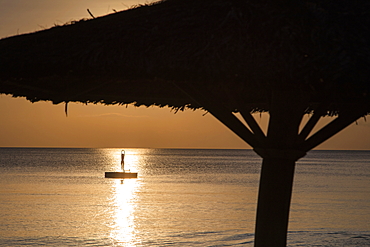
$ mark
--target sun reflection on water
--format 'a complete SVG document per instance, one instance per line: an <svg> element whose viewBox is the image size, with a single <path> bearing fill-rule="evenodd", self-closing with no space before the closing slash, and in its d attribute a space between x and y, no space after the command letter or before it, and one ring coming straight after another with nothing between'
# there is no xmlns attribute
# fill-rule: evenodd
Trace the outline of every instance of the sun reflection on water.
<svg viewBox="0 0 370 247"><path fill-rule="evenodd" d="M111 185L110 202L112 210L111 215L111 230L110 237L116 244L124 246L136 246L138 236L136 236L137 228L135 221L135 211L137 207L138 196L138 192L141 183L139 179L111 179ZM138 166L141 156L134 150L126 150L125 161L125 170L138 171ZM113 150L109 150L106 154L113 158L111 167L112 171L119 171L121 167L121 150L117 149Z"/></svg>
<svg viewBox="0 0 370 247"><path fill-rule="evenodd" d="M111 234L111 238L115 240L117 243L124 244L124 246L134 246L135 240L135 217L136 199L137 201L136 195L139 185L139 181L135 179L127 179L123 180L117 179L112 182L112 204L114 212L113 217L113 222Z"/></svg>

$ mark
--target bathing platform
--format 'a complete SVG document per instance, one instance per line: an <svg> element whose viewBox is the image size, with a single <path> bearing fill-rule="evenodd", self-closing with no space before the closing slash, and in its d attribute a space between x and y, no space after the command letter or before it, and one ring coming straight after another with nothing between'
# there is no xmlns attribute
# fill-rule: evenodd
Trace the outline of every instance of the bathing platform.
<svg viewBox="0 0 370 247"><path fill-rule="evenodd" d="M133 172L105 172L105 178L115 178L119 179L130 178L137 178L137 173Z"/></svg>

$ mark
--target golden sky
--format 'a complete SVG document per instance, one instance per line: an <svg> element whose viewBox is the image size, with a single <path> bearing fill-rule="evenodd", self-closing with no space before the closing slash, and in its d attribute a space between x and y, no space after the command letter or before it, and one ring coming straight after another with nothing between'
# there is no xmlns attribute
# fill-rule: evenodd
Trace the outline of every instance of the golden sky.
<svg viewBox="0 0 370 247"><path fill-rule="evenodd" d="M174 114L169 108L145 107L138 108L131 106L127 108L123 106L86 105L74 103L69 103L69 114L66 118L64 111L64 105L53 105L49 102L40 102L32 104L23 98L14 98L4 95L0 95L0 147L112 147L121 148L140 147L163 148L251 148L209 114L204 115L204 111L187 111ZM112 13L113 9L122 10L134 5L149 2L136 0L77 0L0 0L0 38L18 34L36 31L83 18L89 18L88 9L96 16ZM334 137L317 148L319 149L370 149L370 124L362 119ZM256 119L266 130L268 115L256 114ZM326 122L330 119L326 119L322 122Z"/></svg>

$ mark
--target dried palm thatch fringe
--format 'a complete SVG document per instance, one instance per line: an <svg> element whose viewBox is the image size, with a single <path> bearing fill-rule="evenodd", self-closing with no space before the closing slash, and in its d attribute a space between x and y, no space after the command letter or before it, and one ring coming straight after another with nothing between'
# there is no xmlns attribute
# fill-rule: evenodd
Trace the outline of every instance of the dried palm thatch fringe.
<svg viewBox="0 0 370 247"><path fill-rule="evenodd" d="M96 18L91 12L88 8L87 10L90 16L94 19Z"/></svg>

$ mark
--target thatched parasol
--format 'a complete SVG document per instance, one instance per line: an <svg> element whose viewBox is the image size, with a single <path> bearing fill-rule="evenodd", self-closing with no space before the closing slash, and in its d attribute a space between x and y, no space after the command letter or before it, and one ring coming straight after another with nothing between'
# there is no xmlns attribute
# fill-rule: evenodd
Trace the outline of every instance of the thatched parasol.
<svg viewBox="0 0 370 247"><path fill-rule="evenodd" d="M0 40L0 93L26 97L31 101L48 100L55 103L72 102L169 106L178 110L203 108L211 113L250 145L263 159L256 226L255 246L285 246L291 193L295 162L307 152L370 111L369 91L370 87L370 5L368 0L295 0L262 0L167 0L89 20L84 20L34 33L16 36ZM270 119L267 136L263 133L250 113L269 111ZM310 135L318 120L325 115L338 116L332 122L314 134ZM303 114L312 113L311 118L299 133L299 127ZM247 127L232 114L240 112L249 127Z"/></svg>

